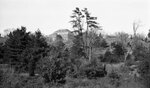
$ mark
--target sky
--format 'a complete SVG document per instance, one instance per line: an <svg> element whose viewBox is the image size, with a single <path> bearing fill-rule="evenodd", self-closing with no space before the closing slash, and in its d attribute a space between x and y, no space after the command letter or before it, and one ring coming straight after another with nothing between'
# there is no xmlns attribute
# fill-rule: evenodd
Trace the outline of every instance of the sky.
<svg viewBox="0 0 150 88"><path fill-rule="evenodd" d="M72 10L74 10L77 6L81 9L85 8L89 8L88 9L92 16L98 17L98 18L97 22L102 26L103 32L104 33L108 34L112 34L116 32L126 32L132 34L133 32L132 26L133 22L139 22L140 26L137 32L140 33L147 34L149 29L150 29L150 0L0 0L0 33L4 33L3 31L6 29L16 28L20 28L21 26L25 26L27 29L27 31L35 32L39 28L43 34L48 35L59 29L68 29L72 30L72 25L68 22L72 19L70 17L72 14Z"/></svg>

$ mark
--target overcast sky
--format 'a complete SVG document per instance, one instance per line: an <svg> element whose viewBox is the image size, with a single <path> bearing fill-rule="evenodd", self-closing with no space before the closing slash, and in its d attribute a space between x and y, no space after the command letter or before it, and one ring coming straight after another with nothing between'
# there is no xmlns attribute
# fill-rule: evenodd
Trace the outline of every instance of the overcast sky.
<svg viewBox="0 0 150 88"><path fill-rule="evenodd" d="M0 32L2 33L4 29L11 28L17 28L21 26L23 26L27 27L27 30L32 32L38 29L39 28L43 34L50 34L55 31L59 29L71 29L71 24L68 22L72 19L70 17L72 13L72 12L75 8L76 7L84 8L88 8L89 12L91 12L91 15L94 16L98 17L98 21L103 28L103 31L108 34L113 33L120 31L123 31L129 33L133 33L132 28L132 23L135 21L141 21L141 26L138 31L140 33L144 33L146 34L150 28L150 0L0 0Z"/></svg>

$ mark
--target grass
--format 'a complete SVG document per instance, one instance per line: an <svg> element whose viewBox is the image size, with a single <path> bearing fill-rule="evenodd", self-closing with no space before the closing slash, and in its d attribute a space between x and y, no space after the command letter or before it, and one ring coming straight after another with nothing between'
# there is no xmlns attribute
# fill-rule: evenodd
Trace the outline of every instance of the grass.
<svg viewBox="0 0 150 88"><path fill-rule="evenodd" d="M10 68L8 69L3 70L5 71L3 75L4 82L3 85L0 85L0 88L145 88L137 81L136 83L132 77L131 77L126 73L125 72L121 73L122 75L121 79L117 81L115 81L116 83L116 85L112 85L110 81L111 80L108 76L101 78L94 79L80 78L76 79L78 78L72 78L66 77L67 82L65 83L67 84L61 85L57 85L46 83L44 83L44 79L40 76L38 75L33 77L29 77L28 75L23 73L21 74L14 73L13 69ZM120 84L119 86L115 86L118 84Z"/></svg>
<svg viewBox="0 0 150 88"><path fill-rule="evenodd" d="M116 86L111 84L110 81L111 80L107 77L103 77L105 78L93 79L94 80L85 79L71 79L66 85L65 83L65 88L143 88L143 86L142 85L138 83L133 81L133 80L130 79L126 80L120 80L119 83L120 81L120 85L121 86L117 87Z"/></svg>

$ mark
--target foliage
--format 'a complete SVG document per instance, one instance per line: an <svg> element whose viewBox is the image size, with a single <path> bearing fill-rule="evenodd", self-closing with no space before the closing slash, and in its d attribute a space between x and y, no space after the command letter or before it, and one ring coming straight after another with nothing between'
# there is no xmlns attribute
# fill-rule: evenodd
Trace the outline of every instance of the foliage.
<svg viewBox="0 0 150 88"><path fill-rule="evenodd" d="M71 22L73 26L73 28L77 28L78 29L74 31L77 32L81 37L82 35L83 29L82 25L83 27L82 23L83 21L83 17L84 17L81 11L77 6L75 10L73 10L73 13L71 17L73 20L69 22Z"/></svg>
<svg viewBox="0 0 150 88"><path fill-rule="evenodd" d="M108 47L108 45L106 41L101 35L101 34L98 35L96 34L93 45L94 48L100 48L100 47L104 48Z"/></svg>
<svg viewBox="0 0 150 88"><path fill-rule="evenodd" d="M84 47L83 46L83 42L81 36L78 35L74 37L76 38L73 40L73 45L70 50L71 55L69 55L73 58L79 58L83 56L85 56Z"/></svg>
<svg viewBox="0 0 150 88"><path fill-rule="evenodd" d="M105 39L102 39L100 46L104 48L108 47L108 45Z"/></svg>
<svg viewBox="0 0 150 88"><path fill-rule="evenodd" d="M117 87L118 87L122 84L120 84L121 74L120 76L117 72L113 71L107 76L110 78L110 84L115 85Z"/></svg>
<svg viewBox="0 0 150 88"><path fill-rule="evenodd" d="M150 58L149 60L150 56L149 53L144 57L145 58L141 60L143 61L139 64L138 69L139 72L142 79L143 79L143 84L147 87L145 88L149 88L150 86Z"/></svg>
<svg viewBox="0 0 150 88"><path fill-rule="evenodd" d="M78 7L74 10L73 11L73 15L70 17L74 19L70 22L73 24L73 28L77 28L78 29L73 32L77 32L77 35L80 36L82 43L83 43L82 46L84 53L87 54L86 57L88 56L89 60L91 60L92 54L92 47L95 40L95 36L92 34L91 33L97 29L101 28L99 27L97 21L96 23L97 17L92 17L90 13L88 12L87 8L86 8L82 10L81 11ZM85 39L84 41L83 34L84 25L86 26L85 30L86 29L85 35Z"/></svg>
<svg viewBox="0 0 150 88"><path fill-rule="evenodd" d="M118 41L119 42L124 46L122 47L127 47L127 45L129 41L129 34L123 32L120 32L116 33L116 34Z"/></svg>
<svg viewBox="0 0 150 88"><path fill-rule="evenodd" d="M21 27L21 29L17 29L12 32L10 32L9 36L8 34L9 39L6 40L5 45L6 49L5 50L5 59L9 59L8 60L7 64L8 63L14 67L15 67L16 71L17 71L19 70L21 66L21 62L23 58L20 58L21 54L26 48L29 43L29 38L30 40L29 34L31 33L27 32L26 33L26 29L25 27Z"/></svg>
<svg viewBox="0 0 150 88"><path fill-rule="evenodd" d="M30 41L28 45L24 51L21 55L22 55L21 57L25 59L22 61L23 66L27 72L28 70L30 74L30 76L34 76L35 73L34 72L36 68L36 64L38 61L40 59L46 56L47 52L47 50L48 46L45 38L41 33L39 30L34 33L36 34L31 34L30 37Z"/></svg>
<svg viewBox="0 0 150 88"><path fill-rule="evenodd" d="M13 68L8 68L10 67L6 68L2 68L6 70L0 70L0 72L3 72L1 73L0 74L2 74L2 80L1 78L2 82L0 82L0 88L43 88L44 86L43 79L42 78L38 76L34 77L29 77L25 75L21 75L14 72Z"/></svg>
<svg viewBox="0 0 150 88"><path fill-rule="evenodd" d="M141 75L145 75L149 73L150 69L150 63L147 61L143 61L139 66L139 70Z"/></svg>
<svg viewBox="0 0 150 88"><path fill-rule="evenodd" d="M4 63L5 62L4 59L4 46L1 42L0 45L0 63Z"/></svg>
<svg viewBox="0 0 150 88"><path fill-rule="evenodd" d="M55 46L51 45L50 47L50 51L48 56L43 59L40 60L40 65L41 63L40 70L40 71L45 80L45 82L58 83L63 83L61 84L65 83L65 79L67 72L67 70L68 72L70 68L69 53L68 49L65 48L64 44L61 44L63 46ZM61 43L59 42L63 43L64 42L60 41L55 43ZM60 44L55 44L55 45L59 45Z"/></svg>
<svg viewBox="0 0 150 88"><path fill-rule="evenodd" d="M114 54L119 56L124 55L124 54L126 51L126 50L121 43L117 42L114 42L111 44L114 49L113 52Z"/></svg>
<svg viewBox="0 0 150 88"><path fill-rule="evenodd" d="M0 69L1 73L2 78L1 76L1 82L0 87L3 88L17 88L16 85L18 81L19 81L15 72L14 73L14 69L10 68L2 68L6 70L4 70Z"/></svg>
<svg viewBox="0 0 150 88"><path fill-rule="evenodd" d="M96 78L105 77L107 73L103 67L101 67L103 66L99 67L89 66L91 67L86 66L84 67L86 68L82 69L84 73L84 74L87 78L91 79L95 78L94 79Z"/></svg>
<svg viewBox="0 0 150 88"><path fill-rule="evenodd" d="M84 42L83 37L83 17L84 17L81 10L77 7L74 11L73 9L73 15L71 17L73 20L71 22L73 26L73 28L78 28L74 31L75 35L75 36L73 40L73 44L70 50L71 55L70 56L74 58L79 58L83 56L85 56Z"/></svg>
<svg viewBox="0 0 150 88"><path fill-rule="evenodd" d="M29 72L32 76L34 75L34 71L36 67L36 63L38 60L46 55L46 52L47 48L46 50L47 46L48 48L46 40L43 35L42 35L40 31L36 31L35 34L31 34L30 32L26 32L26 28L25 27L21 27L21 29L17 29L12 32L11 31L9 35L7 36L10 38L6 41L5 45L6 49L5 50L5 56L4 58L8 59L8 62L7 63L14 67L16 71L21 72Z"/></svg>
<svg viewBox="0 0 150 88"><path fill-rule="evenodd" d="M150 59L150 54L149 49L148 49L143 45L145 44L142 44L140 39L137 39L137 41L134 41L135 45L133 50L133 54L136 58L135 59L136 61L140 61L140 64L138 66L138 72L139 72L143 82L142 83L148 88L150 87L150 84L149 86L150 83L149 84L150 81L150 74L149 76L150 72L150 61L149 57Z"/></svg>
<svg viewBox="0 0 150 88"><path fill-rule="evenodd" d="M136 60L140 60L140 61L145 59L143 58L146 58L148 54L146 53L148 53L147 50L148 52L147 48L143 47L145 46L140 45L136 45L136 46L133 51L133 54L136 58Z"/></svg>
<svg viewBox="0 0 150 88"><path fill-rule="evenodd" d="M97 20L97 17L92 17L90 13L88 12L87 8L84 8L84 10L81 10L84 12L86 20L87 27L92 28L96 28L94 29L99 28L98 23L94 20Z"/></svg>
<svg viewBox="0 0 150 88"><path fill-rule="evenodd" d="M100 28L98 25L97 21L96 23L97 17L95 17L91 16L91 15L87 9L88 8L84 8L84 10L82 10L85 15L84 18L85 16L86 28L86 36L85 47L86 45L85 49L87 53L89 60L90 62L92 58L92 53L93 45L95 41L95 36L96 38L95 34L96 36L96 30L99 30Z"/></svg>
<svg viewBox="0 0 150 88"><path fill-rule="evenodd" d="M85 78L94 79L102 77L106 77L104 76L108 73L105 71L105 67L99 62L101 61L97 61L99 60L95 58L94 60L93 58L91 62L85 62L87 61L81 62L81 64L79 68L76 73L71 77L75 78Z"/></svg>
<svg viewBox="0 0 150 88"><path fill-rule="evenodd" d="M106 51L104 55L101 59L102 62L115 63L121 62L123 58L121 55L120 57L117 55L112 53L111 51L107 50Z"/></svg>
<svg viewBox="0 0 150 88"><path fill-rule="evenodd" d="M111 47L107 48L105 53L104 54L102 58L101 56L101 61L103 62L116 63L120 62L124 60L124 54L126 53L126 49L123 45L122 43L116 41L116 42L111 43Z"/></svg>
<svg viewBox="0 0 150 88"><path fill-rule="evenodd" d="M112 71L112 73L108 74L109 72L106 71L106 67L103 63L118 63L124 60L124 56L128 48L127 44L130 44L129 40L131 41L130 47L133 52L131 55L135 57L136 60L132 59L125 61L127 67L121 68L122 72L128 73L129 69L128 67L137 63L134 61L141 62L138 65L138 72L144 84L149 88L150 76L150 53L147 48L148 42L144 41L144 37L136 33L136 32L140 25L135 23L133 24L134 36L132 39L129 39L129 35L123 32L116 33L117 40L112 43L109 48L105 39L101 34L97 35L97 30L102 29L97 25L99 25L96 21L98 17L93 17L86 8L82 10L76 7L71 17L72 19L71 23L75 31L71 32L74 33L69 35L69 40L64 43L61 35L56 35L56 40L52 42L52 39L45 38L39 30L34 33L27 32L25 27L18 28L9 33L5 45L0 43L0 63L4 63L9 64L11 68L0 68L0 87L5 88L38 88L36 87L42 88L53 87L53 83L56 84L63 84L68 82L67 77L72 79L70 84L67 88L71 88L82 87L86 88L90 87L93 88L98 87L103 88L109 88L110 84L115 86L114 88L121 87L119 86L127 84L123 81L121 84L121 79L123 76L116 72ZM97 54L103 53L101 49L105 49L106 51L104 55L103 54L100 61ZM51 42L48 46L47 41ZM104 81L107 79L110 83ZM147 36L150 37L150 32ZM73 81L72 80L77 80L77 82ZM22 74L28 74L23 76ZM37 73L39 75L34 75ZM29 77L28 75L29 72ZM130 87L133 88L135 87Z"/></svg>
<svg viewBox="0 0 150 88"><path fill-rule="evenodd" d="M74 38L72 47L71 47L69 51L70 53L69 57L71 61L72 69L70 71L69 75L72 77L78 77L76 76L80 74L77 73L81 72L79 70L82 64L83 66L84 62L82 61L87 59L87 55L86 57L84 46L83 43L82 36L78 35L77 34Z"/></svg>

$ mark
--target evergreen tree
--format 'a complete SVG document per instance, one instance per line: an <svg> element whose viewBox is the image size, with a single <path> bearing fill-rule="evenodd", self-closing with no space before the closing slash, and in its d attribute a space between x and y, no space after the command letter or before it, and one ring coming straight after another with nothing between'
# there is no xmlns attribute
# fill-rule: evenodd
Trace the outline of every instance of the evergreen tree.
<svg viewBox="0 0 150 88"><path fill-rule="evenodd" d="M124 54L126 51L126 49L124 48L122 43L118 42L114 42L111 44L114 48L113 53L119 56L124 55Z"/></svg>
<svg viewBox="0 0 150 88"><path fill-rule="evenodd" d="M83 30L83 17L84 17L81 11L77 6L75 10L73 10L73 15L70 17L74 20L70 21L72 23L73 27L74 28L78 28L74 31L77 32L81 37L83 33L82 34Z"/></svg>
<svg viewBox="0 0 150 88"><path fill-rule="evenodd" d="M70 50L71 54L71 57L74 58L79 58L83 56L85 56L84 48L82 44L83 41L82 40L80 36L79 35L74 37L76 38L73 40L73 45Z"/></svg>
<svg viewBox="0 0 150 88"><path fill-rule="evenodd" d="M21 27L21 29L19 29L19 28L10 33L8 36L9 37L6 41L5 46L6 46L5 53L5 59L6 57L9 61L9 64L14 67L15 67L16 70L20 70L19 69L21 65L22 58L20 58L20 57L22 53L26 48L29 43L29 38L30 40L29 34L31 33L27 32L26 33L26 29L25 27Z"/></svg>
<svg viewBox="0 0 150 88"><path fill-rule="evenodd" d="M83 15L81 10L77 7L74 11L73 9L73 15L71 17L73 20L71 22L73 26L73 28L76 28L75 32L74 30L75 36L73 42L73 46L71 48L71 56L76 57L80 56L78 57L85 56L84 54L83 54L85 50L84 49L83 33L83 21L84 15Z"/></svg>
<svg viewBox="0 0 150 88"><path fill-rule="evenodd" d="M3 63L4 61L4 46L1 42L0 44L0 63Z"/></svg>
<svg viewBox="0 0 150 88"><path fill-rule="evenodd" d="M87 26L86 29L86 45L85 43L86 47L86 51L89 56L88 55L89 61L91 61L92 55L92 47L94 39L94 33L91 32L93 32L97 29L100 29L100 25L99 27L97 21L96 23L97 17L95 17L91 16L91 15L87 9L86 7L84 10L81 11L83 11L85 15L85 19L86 25Z"/></svg>
<svg viewBox="0 0 150 88"><path fill-rule="evenodd" d="M39 30L34 33L36 34L31 34L30 37L30 41L26 49L25 48L23 55L22 53L22 57L24 57L24 61L23 62L24 66L26 66L26 70L30 71L29 72L29 75L32 76L36 75L35 74L36 67L37 63L39 60L40 59L44 57L47 53L48 47L46 40L46 39Z"/></svg>

